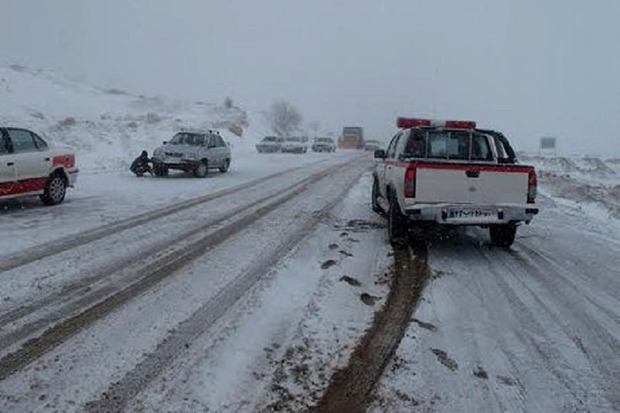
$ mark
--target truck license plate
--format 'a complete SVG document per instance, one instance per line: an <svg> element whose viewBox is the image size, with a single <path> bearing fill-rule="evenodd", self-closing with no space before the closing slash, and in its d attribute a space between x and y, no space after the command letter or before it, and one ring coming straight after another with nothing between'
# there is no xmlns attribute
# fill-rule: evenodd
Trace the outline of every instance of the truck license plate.
<svg viewBox="0 0 620 413"><path fill-rule="evenodd" d="M487 218L496 216L496 211L492 209L468 208L448 208L448 219L464 219Z"/></svg>

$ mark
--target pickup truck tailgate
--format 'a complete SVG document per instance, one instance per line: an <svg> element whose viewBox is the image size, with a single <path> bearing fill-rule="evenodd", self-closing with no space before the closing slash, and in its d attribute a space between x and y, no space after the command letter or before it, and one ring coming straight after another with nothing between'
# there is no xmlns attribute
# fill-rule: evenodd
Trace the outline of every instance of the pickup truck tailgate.
<svg viewBox="0 0 620 413"><path fill-rule="evenodd" d="M458 165L444 164L442 165L418 165L416 169L416 203L463 203L486 204L527 204L529 166L502 166Z"/></svg>

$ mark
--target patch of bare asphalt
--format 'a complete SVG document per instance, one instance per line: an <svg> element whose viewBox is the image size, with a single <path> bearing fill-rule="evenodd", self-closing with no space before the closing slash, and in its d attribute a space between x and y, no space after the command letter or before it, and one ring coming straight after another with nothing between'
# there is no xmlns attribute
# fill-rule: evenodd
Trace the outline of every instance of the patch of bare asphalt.
<svg viewBox="0 0 620 413"><path fill-rule="evenodd" d="M478 365L474 371L473 370L473 375L481 379L488 379L488 374L484 369L483 367L479 366Z"/></svg>
<svg viewBox="0 0 620 413"><path fill-rule="evenodd" d="M300 344L287 348L282 358L275 360L271 360L271 364L276 367L270 389L274 397L270 403L259 410L261 413L299 411L305 411L309 408L307 401L295 394L291 387L298 389L315 401L319 396L319 382L328 380L324 370L327 366L319 366L312 363L313 353L318 351L318 346L312 338L305 337Z"/></svg>
<svg viewBox="0 0 620 413"><path fill-rule="evenodd" d="M351 277L347 275L345 275L341 277L339 281L343 281L347 283L352 286L358 287L362 285L361 284L360 281L355 278Z"/></svg>
<svg viewBox="0 0 620 413"><path fill-rule="evenodd" d="M369 295L371 294L366 293L362 293L360 296L361 301L366 305L370 306L374 306L376 303L380 298L380 297Z"/></svg>
<svg viewBox="0 0 620 413"><path fill-rule="evenodd" d="M327 260L321 264L321 269L328 269L333 266L337 264L336 260L330 259L328 260Z"/></svg>
<svg viewBox="0 0 620 413"><path fill-rule="evenodd" d="M516 386L519 384L517 380L511 377L498 375L497 378L498 382L504 385L509 386Z"/></svg>
<svg viewBox="0 0 620 413"><path fill-rule="evenodd" d="M391 274L387 273L378 274L376 275L376 279L374 283L376 285L386 285L390 283L391 279Z"/></svg>
<svg viewBox="0 0 620 413"><path fill-rule="evenodd" d="M437 327L431 323L421 321L413 317L411 321L415 322L416 324L422 328L430 331L435 332L437 331Z"/></svg>
<svg viewBox="0 0 620 413"><path fill-rule="evenodd" d="M404 334L430 275L427 263L427 245L415 245L413 257L409 248L399 248L395 252L394 276L385 306L375 316L372 325L351 355L348 365L334 374L328 387L314 410L321 412L343 412L352 413L363 412L371 401L375 386L392 357Z"/></svg>
<svg viewBox="0 0 620 413"><path fill-rule="evenodd" d="M331 250L335 250L339 248L339 245L335 243L330 243L332 244L329 244L328 248Z"/></svg>
<svg viewBox="0 0 620 413"><path fill-rule="evenodd" d="M454 360L448 356L448 354L444 351L440 349L431 349L431 350L435 355L440 363L452 371L454 371L458 369L458 363Z"/></svg>
<svg viewBox="0 0 620 413"><path fill-rule="evenodd" d="M346 227L354 232L358 231L366 231L372 229L385 229L385 222L380 222L370 221L359 219L352 219L347 222Z"/></svg>

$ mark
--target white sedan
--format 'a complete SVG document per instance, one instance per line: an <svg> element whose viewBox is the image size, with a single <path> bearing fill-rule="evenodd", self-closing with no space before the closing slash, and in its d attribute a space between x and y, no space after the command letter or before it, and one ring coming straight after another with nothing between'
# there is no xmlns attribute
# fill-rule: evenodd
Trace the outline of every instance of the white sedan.
<svg viewBox="0 0 620 413"><path fill-rule="evenodd" d="M39 195L45 205L53 205L61 203L65 197L67 187L72 187L76 182L78 170L75 161L75 154L69 150L56 150L49 146L43 139L33 132L22 128L0 127L0 200Z"/></svg>
<svg viewBox="0 0 620 413"><path fill-rule="evenodd" d="M306 153L308 149L308 137L286 137L281 147L281 153L296 153L300 154L302 153Z"/></svg>

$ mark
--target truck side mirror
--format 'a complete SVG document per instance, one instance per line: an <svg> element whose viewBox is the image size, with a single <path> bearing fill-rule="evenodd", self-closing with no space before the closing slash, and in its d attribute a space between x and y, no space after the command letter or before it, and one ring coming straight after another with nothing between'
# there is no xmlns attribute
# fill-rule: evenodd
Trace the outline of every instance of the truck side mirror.
<svg viewBox="0 0 620 413"><path fill-rule="evenodd" d="M386 155L385 150L379 149L374 151L374 158L381 159L385 159L386 157Z"/></svg>

